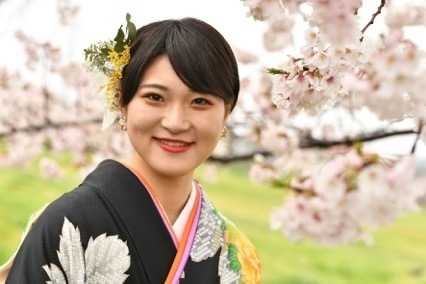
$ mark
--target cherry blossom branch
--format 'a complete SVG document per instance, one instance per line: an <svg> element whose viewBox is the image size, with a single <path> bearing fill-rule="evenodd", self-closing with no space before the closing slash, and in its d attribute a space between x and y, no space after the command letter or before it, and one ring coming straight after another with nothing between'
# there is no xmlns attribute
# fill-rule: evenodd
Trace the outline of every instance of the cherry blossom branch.
<svg viewBox="0 0 426 284"><path fill-rule="evenodd" d="M422 130L423 126L423 122L421 119L419 122L419 126L417 132L416 138L412 147L411 154L414 154L416 149L416 147L420 138L420 137Z"/></svg>
<svg viewBox="0 0 426 284"><path fill-rule="evenodd" d="M44 101L44 119L49 125L51 122L51 121L49 117L50 107L50 94L47 89L46 86L43 86L42 91L42 95L43 95L45 100Z"/></svg>
<svg viewBox="0 0 426 284"><path fill-rule="evenodd" d="M215 162L217 162L221 164L227 164L232 162L243 161L252 160L255 154L267 155L271 155L270 151L264 150L256 150L254 152L242 155L228 155L224 156L220 155L221 156L212 154L208 159L208 161Z"/></svg>
<svg viewBox="0 0 426 284"><path fill-rule="evenodd" d="M338 140L322 140L316 139L309 135L302 138L299 144L299 148L305 148L303 149L314 148L328 148L334 146L341 145L345 145L350 146L357 142L366 142L399 135L418 134L420 130L407 129L405 130L401 130L389 132L390 131L377 131L354 138L350 139ZM223 164L226 164L231 162L248 160L252 159L257 154L268 156L273 154L266 150L256 150L254 152L242 155L229 155L223 156L213 155L208 158L209 161L216 162Z"/></svg>
<svg viewBox="0 0 426 284"><path fill-rule="evenodd" d="M340 140L322 140L316 139L310 136L303 137L299 145L300 148L327 148L332 146L341 145L347 145L349 146L356 142L365 142L372 141L388 137L411 134L417 134L418 132L412 129L407 129L405 130L401 130L389 132L387 131L377 131L363 135L359 136L359 137Z"/></svg>
<svg viewBox="0 0 426 284"><path fill-rule="evenodd" d="M366 30L367 30L369 26L373 25L374 22L376 17L380 14L386 3L386 0L381 0L381 2L377 10L372 16L370 20L361 31L362 34L364 34ZM362 42L364 37L361 37L360 40Z"/></svg>
<svg viewBox="0 0 426 284"><path fill-rule="evenodd" d="M91 119L79 121L71 121L56 123L52 122L49 120L46 121L46 123L38 125L33 125L25 127L19 128L11 128L11 130L3 132L0 132L0 138L3 138L8 136L9 135L17 133L31 133L41 131L49 128L54 129L58 129L62 128L71 127L82 126L90 124L99 124L99 126L102 122L102 118L93 118L95 119Z"/></svg>

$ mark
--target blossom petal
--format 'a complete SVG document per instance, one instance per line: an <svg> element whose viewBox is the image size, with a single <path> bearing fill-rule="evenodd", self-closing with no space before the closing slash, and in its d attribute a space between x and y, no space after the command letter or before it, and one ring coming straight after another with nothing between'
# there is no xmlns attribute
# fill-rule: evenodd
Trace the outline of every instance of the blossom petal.
<svg viewBox="0 0 426 284"><path fill-rule="evenodd" d="M116 236L106 236L106 234L102 234L94 240L90 238L85 254L86 266L86 283L123 283L128 276L129 275L123 274L130 268L130 261L129 250L127 244Z"/></svg>
<svg viewBox="0 0 426 284"><path fill-rule="evenodd" d="M82 244L80 238L80 233L79 229L72 224L67 218L65 218L62 229L61 237L60 242L60 248L57 254L62 267L66 275L66 277L70 282L68 283L84 283L85 275L85 267L83 249Z"/></svg>

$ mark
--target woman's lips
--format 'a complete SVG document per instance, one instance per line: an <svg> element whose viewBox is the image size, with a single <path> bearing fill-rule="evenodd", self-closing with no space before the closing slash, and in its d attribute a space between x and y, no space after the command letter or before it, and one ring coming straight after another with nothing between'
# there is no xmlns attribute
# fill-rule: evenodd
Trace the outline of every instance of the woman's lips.
<svg viewBox="0 0 426 284"><path fill-rule="evenodd" d="M191 147L193 143L187 142L181 140L169 139L160 138L156 138L157 143L159 147L165 151L172 153L182 153L187 151Z"/></svg>

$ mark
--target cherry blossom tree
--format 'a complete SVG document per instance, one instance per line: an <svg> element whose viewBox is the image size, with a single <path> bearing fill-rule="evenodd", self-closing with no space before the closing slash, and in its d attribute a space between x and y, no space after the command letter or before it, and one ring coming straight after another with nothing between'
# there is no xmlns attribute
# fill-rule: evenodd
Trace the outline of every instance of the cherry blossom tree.
<svg viewBox="0 0 426 284"><path fill-rule="evenodd" d="M254 182L269 183L286 190L283 206L272 211L270 228L282 231L287 238L294 241L309 239L321 245L340 245L361 240L372 242L370 231L392 223L402 214L419 209L418 199L425 193L425 185L421 186L414 177L416 166L415 154L417 145L426 141L424 128L426 98L422 93L426 86L425 54L418 42L421 38L409 38L410 29L426 27L426 4L420 1L305 0L239 0L247 8L248 16L266 28L263 36L265 55L260 56L249 53L239 46L234 48L243 71L241 98L230 120L230 136L239 135L238 126L246 131L245 138L258 145L255 155L212 157L212 161L226 161L249 157L253 159L250 175ZM0 166L23 166L40 157L39 166L43 174L51 178L59 178L63 170L56 162L56 155L70 154L71 165L85 173L99 161L107 157L127 157L131 150L125 135L116 126L101 132L103 100L93 93L93 79L81 62L69 61L60 48L49 42L40 42L19 30L16 34L25 51L28 71L41 74L42 79L35 83L26 79L22 74L5 69L0 70L0 150ZM404 154L385 155L371 151L365 142L400 134L411 134L415 137ZM62 0L58 2L59 24L66 27L79 10L68 1Z"/></svg>
<svg viewBox="0 0 426 284"><path fill-rule="evenodd" d="M54 45L50 42L41 42L21 31L17 31L15 36L21 42L27 59L26 63L27 73L35 74L39 80L30 80L18 72L12 72L5 68L0 71L0 102L3 106L0 110L0 164L7 167L18 166L24 166L38 157L42 157L39 163L39 167L44 176L51 178L60 178L63 172L55 157L69 153L71 158L71 166L83 174L92 169L95 164L106 157L123 157L129 154L131 149L124 133L120 133L118 128L112 128L108 131L101 132L102 114L102 104L100 99L93 90L93 79L91 74L87 72L83 62L70 61L62 52L61 48ZM78 6L73 5L70 1L57 1L57 10L59 17L59 25L66 27L79 11Z"/></svg>
<svg viewBox="0 0 426 284"><path fill-rule="evenodd" d="M242 0L249 9L249 16L266 24L264 43L265 49L281 55L272 66L268 66L258 81L248 78L248 87L259 86L254 93L262 114L259 119L251 119L254 130L252 134L253 139L271 152L272 156L256 155L251 171L253 181L272 184L289 190L282 207L276 209L271 216L271 228L282 231L291 241L309 239L322 245L338 245L357 241L362 239L371 244L372 238L370 232L382 226L394 223L397 217L409 211L419 210L419 197L425 194L425 185L421 185L415 178L415 152L417 144L426 141L426 131L424 131L426 98L424 94L426 73L425 54L418 42L407 35L410 28L415 27L425 29L426 25L426 6L424 2L404 1L376 1L374 9L362 7L368 1L354 0L343 1L311 0ZM363 145L368 141L399 134L416 134L412 145L407 145L407 152L390 156L372 152ZM383 28L379 34L367 32L380 20ZM304 38L299 45L295 44L295 32L304 31ZM402 129L398 126L402 123L409 125ZM362 16L366 11L370 16Z"/></svg>

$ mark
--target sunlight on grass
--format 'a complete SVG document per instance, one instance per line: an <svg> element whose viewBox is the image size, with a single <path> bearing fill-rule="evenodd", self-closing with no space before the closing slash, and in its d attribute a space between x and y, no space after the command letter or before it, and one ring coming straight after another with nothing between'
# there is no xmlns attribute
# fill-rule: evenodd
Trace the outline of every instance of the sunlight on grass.
<svg viewBox="0 0 426 284"><path fill-rule="evenodd" d="M7 257L14 251L19 244L22 232L31 214L48 202L61 195L64 191L69 190L78 185L77 181L70 177L61 178L60 180L49 180L41 177L37 170L11 169L0 168L0 174L1 178L0 183L0 233L1 237L0 250L0 262L4 262Z"/></svg>

